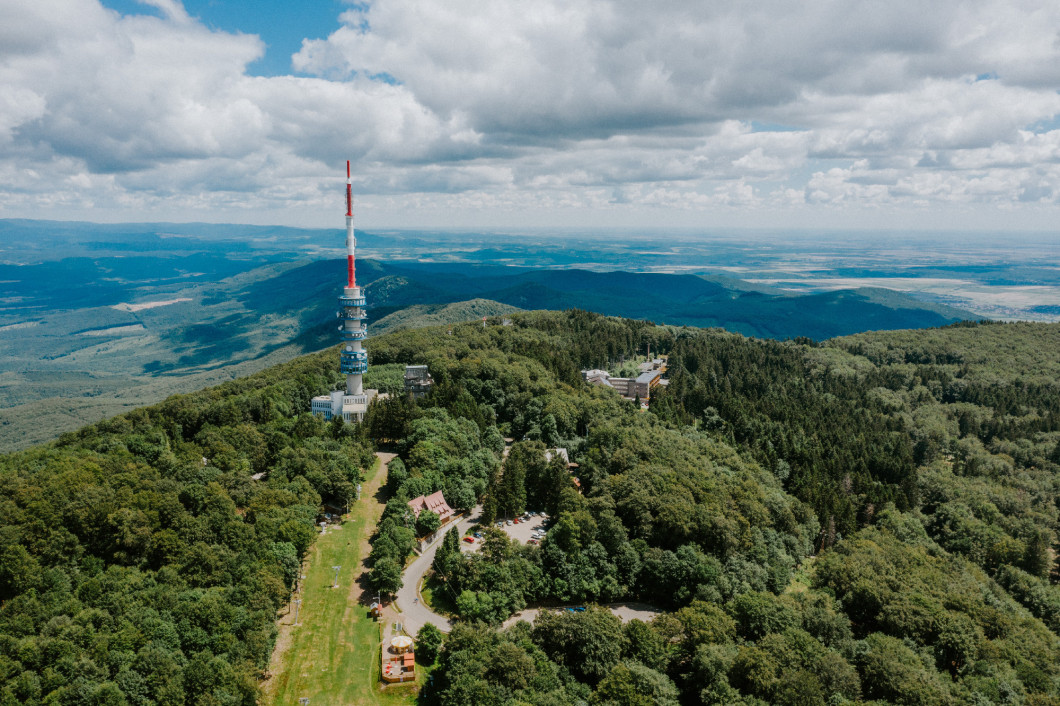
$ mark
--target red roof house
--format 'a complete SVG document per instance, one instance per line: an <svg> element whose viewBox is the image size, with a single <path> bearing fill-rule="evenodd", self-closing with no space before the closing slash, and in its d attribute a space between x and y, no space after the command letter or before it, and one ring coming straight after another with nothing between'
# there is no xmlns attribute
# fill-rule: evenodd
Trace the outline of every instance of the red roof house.
<svg viewBox="0 0 1060 706"><path fill-rule="evenodd" d="M448 505L443 495L442 491L438 491L428 496L420 496L408 502L409 506L417 517L424 508L439 515L440 520L444 523L454 514L454 510Z"/></svg>

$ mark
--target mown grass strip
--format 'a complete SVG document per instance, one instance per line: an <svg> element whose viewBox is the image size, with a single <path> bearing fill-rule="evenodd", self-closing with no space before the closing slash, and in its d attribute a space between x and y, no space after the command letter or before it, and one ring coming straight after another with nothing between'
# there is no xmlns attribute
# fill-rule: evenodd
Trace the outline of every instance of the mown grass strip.
<svg viewBox="0 0 1060 706"><path fill-rule="evenodd" d="M416 687L382 688L379 674L381 626L368 615L367 607L359 603L360 588L356 585L366 540L374 530L383 508L375 496L385 474L377 461L363 483L364 493L340 529L330 529L316 540L310 551L301 597L300 625L295 628L273 683L268 686L269 702L278 706L297 705L301 697L309 697L311 706L326 706L354 704L389 706L415 703ZM336 565L341 566L338 589L332 587Z"/></svg>

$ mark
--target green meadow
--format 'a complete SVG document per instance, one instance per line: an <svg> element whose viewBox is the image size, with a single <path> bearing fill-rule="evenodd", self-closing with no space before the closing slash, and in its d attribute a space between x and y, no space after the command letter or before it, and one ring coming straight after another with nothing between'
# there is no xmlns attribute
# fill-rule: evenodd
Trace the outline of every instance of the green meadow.
<svg viewBox="0 0 1060 706"><path fill-rule="evenodd" d="M369 538L384 507L374 497L386 475L381 463L377 462L369 472L363 484L362 497L353 507L341 529L332 528L317 538L309 552L301 594L300 625L293 627L293 611L283 618L278 647L284 651L273 656L272 679L264 687L268 702L277 706L297 705L300 698L309 697L311 706L328 706L355 704L390 706L414 703L420 686L384 686L380 678L380 649L383 624L371 618L367 607L360 602L361 589L356 582ZM338 588L332 588L336 565L340 566Z"/></svg>

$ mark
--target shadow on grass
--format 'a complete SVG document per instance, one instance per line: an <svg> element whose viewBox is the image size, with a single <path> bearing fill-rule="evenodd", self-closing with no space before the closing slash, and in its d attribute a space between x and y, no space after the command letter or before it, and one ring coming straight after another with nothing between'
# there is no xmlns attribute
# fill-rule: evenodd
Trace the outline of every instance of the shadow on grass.
<svg viewBox="0 0 1060 706"><path fill-rule="evenodd" d="M357 599L359 604L367 608L382 598L391 598L387 596L381 596L370 586L370 577L371 571L369 563L370 549L361 560L361 570L356 582L360 591ZM383 467L377 471L384 474L383 481L371 497L374 502L384 507L390 498L390 492L387 486L385 476L387 468ZM373 531L370 539L370 543L375 541L378 535L377 526Z"/></svg>

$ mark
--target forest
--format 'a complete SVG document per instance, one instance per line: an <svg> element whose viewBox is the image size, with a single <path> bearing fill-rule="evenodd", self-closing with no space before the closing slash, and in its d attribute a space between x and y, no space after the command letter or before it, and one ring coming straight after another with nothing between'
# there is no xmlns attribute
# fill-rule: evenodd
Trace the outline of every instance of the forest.
<svg viewBox="0 0 1060 706"><path fill-rule="evenodd" d="M397 394L373 405L360 427L326 424L306 413L309 397L338 385L334 351L323 352L199 393L177 397L68 434L54 443L0 458L0 703L250 704L272 645L275 613L286 597L320 512L349 501L375 446L398 451L386 481L390 499L372 545L370 581L382 592L394 592L417 539L439 528L429 512L412 519L405 501L440 489L455 509L482 505L486 522L531 510L547 512L551 524L541 545L519 545L489 528L478 553L459 553L457 535L446 535L433 567L458 624L441 645L424 704L1060 704L1060 596L1056 560L1060 457L1060 327L1046 324L959 324L931 330L861 334L822 342L758 340L718 330L668 326L570 311L513 313L511 326L471 324L396 332L371 340L372 385L397 393L402 364L427 364L437 384L428 399L412 402ZM583 384L580 369L612 366L648 347L668 356L668 386L657 390L646 413L603 388ZM622 623L604 605L625 599L648 603L664 611L652 621ZM533 624L499 625L526 606L575 604L585 611L542 613ZM581 488L565 464L545 456L552 447L568 448Z"/></svg>
<svg viewBox="0 0 1060 706"><path fill-rule="evenodd" d="M487 520L541 509L555 520L541 546L520 546L487 529L480 553L460 554L455 536L446 538L433 569L451 597L451 612L477 628L453 632L441 653L438 703L910 703L1057 703L1059 594L1055 560L1060 434L1056 372L1060 327L1028 324L963 324L927 331L866 334L824 342L755 340L717 330L659 327L569 312L516 315L514 330L483 331L480 343L417 340L415 348L442 384L427 405L390 410L385 421L404 459L390 483L399 501L468 478L459 460L500 434L518 439L482 495ZM669 386L657 393L646 415L607 391L582 385L577 369L604 366L647 345L669 355ZM558 624L486 631L525 606L605 603L640 600L669 610L650 624L622 625L604 609L551 616ZM429 414L443 452L429 459L407 433L421 422ZM564 464L546 461L545 449L567 447L578 464L582 492L575 490ZM400 338L377 351L382 359L401 359L413 353ZM488 665L499 650L512 659L507 668ZM596 658L606 660L596 671L584 666Z"/></svg>
<svg viewBox="0 0 1060 706"><path fill-rule="evenodd" d="M273 648L277 610L285 603L323 507L352 501L361 471L372 461L371 446L353 427L326 424L303 411L312 397L335 384L331 355L317 355L194 394L180 396L64 435L56 442L0 458L0 704L252 704L257 702L259 678ZM267 471L265 480L251 477Z"/></svg>

